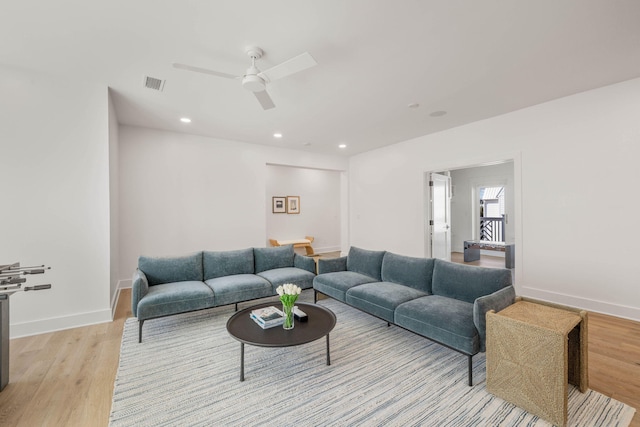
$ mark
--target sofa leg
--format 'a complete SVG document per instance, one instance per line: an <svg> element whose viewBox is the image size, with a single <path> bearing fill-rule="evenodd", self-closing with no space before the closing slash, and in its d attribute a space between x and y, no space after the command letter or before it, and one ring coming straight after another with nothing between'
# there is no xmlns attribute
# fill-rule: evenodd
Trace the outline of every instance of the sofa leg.
<svg viewBox="0 0 640 427"><path fill-rule="evenodd" d="M473 386L473 382L472 365L472 357L470 354L468 357L468 384L471 388Z"/></svg>
<svg viewBox="0 0 640 427"><path fill-rule="evenodd" d="M316 304L318 300L317 296L317 292L314 288L314 304Z"/></svg>
<svg viewBox="0 0 640 427"><path fill-rule="evenodd" d="M139 320L139 343L143 342L142 341L142 329L144 321L145 320Z"/></svg>
<svg viewBox="0 0 640 427"><path fill-rule="evenodd" d="M387 326L390 327L391 325L391 323L389 322L387 322Z"/></svg>
<svg viewBox="0 0 640 427"><path fill-rule="evenodd" d="M237 313L238 309L238 303L235 303L235 310Z"/></svg>

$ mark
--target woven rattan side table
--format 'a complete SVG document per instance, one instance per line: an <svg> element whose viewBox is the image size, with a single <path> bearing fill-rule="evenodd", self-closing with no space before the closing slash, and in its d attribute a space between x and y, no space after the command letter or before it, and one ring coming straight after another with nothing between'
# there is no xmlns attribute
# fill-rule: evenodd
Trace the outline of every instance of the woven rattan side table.
<svg viewBox="0 0 640 427"><path fill-rule="evenodd" d="M487 371L487 391L520 407L558 426L567 426L568 383L575 385L584 393L588 387L587 356L587 312L547 305L543 303L521 300L497 313L490 311L487 315L486 361Z"/></svg>

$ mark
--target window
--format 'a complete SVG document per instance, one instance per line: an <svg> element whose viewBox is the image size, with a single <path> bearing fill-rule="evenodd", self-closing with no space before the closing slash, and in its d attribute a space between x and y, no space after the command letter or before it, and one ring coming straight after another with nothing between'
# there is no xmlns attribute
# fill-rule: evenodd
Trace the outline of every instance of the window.
<svg viewBox="0 0 640 427"><path fill-rule="evenodd" d="M504 216L505 212L504 193L504 187L481 187L479 192L480 214L480 240L493 241L500 241L504 242Z"/></svg>

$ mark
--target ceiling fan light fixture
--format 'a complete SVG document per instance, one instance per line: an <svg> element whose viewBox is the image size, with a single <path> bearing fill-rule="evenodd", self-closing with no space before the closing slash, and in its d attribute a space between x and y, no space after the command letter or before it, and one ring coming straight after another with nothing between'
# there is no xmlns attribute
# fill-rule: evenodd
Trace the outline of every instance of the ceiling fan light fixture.
<svg viewBox="0 0 640 427"><path fill-rule="evenodd" d="M253 92L260 92L264 91L266 86L264 80L256 75L246 75L242 81L242 85L244 88Z"/></svg>

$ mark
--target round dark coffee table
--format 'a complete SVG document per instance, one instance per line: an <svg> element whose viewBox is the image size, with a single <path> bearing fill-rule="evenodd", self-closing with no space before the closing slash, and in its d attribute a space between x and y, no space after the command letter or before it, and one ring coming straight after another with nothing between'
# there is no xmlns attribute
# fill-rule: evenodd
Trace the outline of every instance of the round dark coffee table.
<svg viewBox="0 0 640 427"><path fill-rule="evenodd" d="M326 364L330 366L330 357L329 334L336 324L336 315L328 309L319 305L302 303L295 304L308 315L308 321L302 322L295 320L295 327L290 330L285 330L281 325L267 329L263 329L250 318L251 311L263 307L274 306L280 308L279 302L271 302L252 306L237 312L227 322L227 330L232 337L239 341L241 345L240 362L240 381L244 381L244 344L265 347L285 347L306 344L326 336Z"/></svg>

